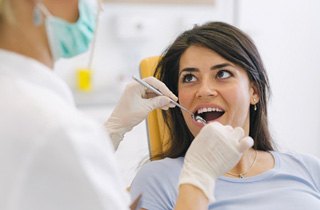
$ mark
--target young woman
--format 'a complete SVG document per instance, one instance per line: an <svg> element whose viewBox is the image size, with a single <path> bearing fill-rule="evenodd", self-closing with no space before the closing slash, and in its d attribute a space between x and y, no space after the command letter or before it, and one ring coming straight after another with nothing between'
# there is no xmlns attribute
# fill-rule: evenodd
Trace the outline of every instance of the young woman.
<svg viewBox="0 0 320 210"><path fill-rule="evenodd" d="M179 99L179 103L188 109L193 111L194 115L199 115L211 124L219 123L225 126L230 126L230 133L232 127L241 127L245 134L253 138L254 146L245 152L237 164L223 175L216 179L215 186L212 191L215 201L210 204L209 209L256 209L315 209L320 208L320 161L314 157L298 154L275 152L268 127L267 108L267 102L269 90L269 82L259 54L251 39L237 28L222 22L211 22L194 28L183 33L172 43L164 53L155 74ZM138 208L152 210L168 210L174 208L178 190L179 176L185 170L186 155L190 150L190 144L203 134L204 125L195 121L187 114L177 108L162 112L170 132L170 146L163 159L146 164L137 175L132 184L131 189L132 198L142 193L142 201ZM212 147L211 156L220 152L218 147ZM217 137L208 134L205 139L213 140ZM226 144L232 140L231 136L224 139ZM222 152L222 157L230 154Z"/></svg>

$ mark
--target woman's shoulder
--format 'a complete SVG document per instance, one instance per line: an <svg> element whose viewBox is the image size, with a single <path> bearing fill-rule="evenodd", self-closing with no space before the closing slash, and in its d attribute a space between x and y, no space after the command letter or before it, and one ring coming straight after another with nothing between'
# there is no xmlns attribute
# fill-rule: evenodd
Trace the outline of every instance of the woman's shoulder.
<svg viewBox="0 0 320 210"><path fill-rule="evenodd" d="M294 152L292 151L289 151L285 152L272 152L273 154L282 160L298 162L304 164L314 164L319 165L320 163L320 159L314 155L305 153Z"/></svg>
<svg viewBox="0 0 320 210"><path fill-rule="evenodd" d="M152 161L145 164L140 170L137 175L137 177L142 176L143 178L146 174L148 177L152 176L157 177L161 177L166 174L170 174L173 175L177 173L180 173L180 171L182 167L184 158L182 157L178 157L180 158L166 158L159 160Z"/></svg>
<svg viewBox="0 0 320 210"><path fill-rule="evenodd" d="M141 208L150 209L172 209L176 199L178 182L180 173L183 163L183 157L178 158L167 158L160 160L152 161L144 165L139 171L135 177L132 183L130 190L131 197L134 199L141 194L143 194L141 201Z"/></svg>
<svg viewBox="0 0 320 210"><path fill-rule="evenodd" d="M183 159L181 156L180 158L176 158L174 159L170 158L166 158L161 160L152 161L147 163L139 170L132 183L131 187L134 188L138 186L139 189L143 184L144 187L149 186L156 185L160 183L174 183L178 182L178 180L183 163Z"/></svg>
<svg viewBox="0 0 320 210"><path fill-rule="evenodd" d="M319 190L320 190L320 178L319 180L320 172L320 159L314 155L295 152L273 152L274 156L279 159L279 165L278 169L283 172L290 175L298 177L307 181L314 184L313 185Z"/></svg>
<svg viewBox="0 0 320 210"><path fill-rule="evenodd" d="M291 170L296 172L307 173L315 174L320 175L320 159L317 157L311 154L300 153L296 152L288 151L290 152L272 152L281 169L286 169Z"/></svg>

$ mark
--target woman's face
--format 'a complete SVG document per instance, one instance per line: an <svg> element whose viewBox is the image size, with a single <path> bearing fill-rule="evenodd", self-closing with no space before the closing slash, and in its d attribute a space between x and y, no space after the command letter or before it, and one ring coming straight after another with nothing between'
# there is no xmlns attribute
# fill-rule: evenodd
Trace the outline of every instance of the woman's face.
<svg viewBox="0 0 320 210"><path fill-rule="evenodd" d="M250 104L257 103L259 99L257 94L253 85L249 80L248 76L245 70L223 58L215 52L207 48L198 46L190 46L182 55L180 60L178 86L178 91L179 103L197 115L201 116L206 120L210 122L217 121L225 125L230 125L233 127L242 127L247 135L249 134L249 110ZM188 113L182 112L188 127L193 135L196 136L204 125L195 121Z"/></svg>

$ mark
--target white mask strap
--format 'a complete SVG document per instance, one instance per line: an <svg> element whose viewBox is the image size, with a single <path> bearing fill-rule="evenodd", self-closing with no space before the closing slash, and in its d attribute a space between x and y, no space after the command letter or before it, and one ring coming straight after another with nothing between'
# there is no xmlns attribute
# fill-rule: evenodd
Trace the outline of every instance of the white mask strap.
<svg viewBox="0 0 320 210"><path fill-rule="evenodd" d="M37 8L38 6L38 10L39 8L41 12L47 17L52 16L52 15L45 5L41 2L38 2L36 6Z"/></svg>
<svg viewBox="0 0 320 210"><path fill-rule="evenodd" d="M44 6L42 2L37 2L34 8L33 13L33 21L34 25L39 26L43 24L43 14L46 17L51 16L51 14L48 9Z"/></svg>

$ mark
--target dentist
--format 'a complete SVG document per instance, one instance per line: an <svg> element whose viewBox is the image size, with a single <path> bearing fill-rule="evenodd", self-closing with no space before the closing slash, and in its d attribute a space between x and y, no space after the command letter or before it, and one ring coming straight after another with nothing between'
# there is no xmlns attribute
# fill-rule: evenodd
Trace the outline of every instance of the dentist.
<svg viewBox="0 0 320 210"><path fill-rule="evenodd" d="M70 90L67 86L52 70L55 61L61 58L70 58L86 51L93 37L97 10L91 4L95 1L87 0L0 0L0 161L0 209L5 210L100 210L115 209L120 210L128 208L130 202L122 184L116 164L112 145L103 127L90 120L76 109ZM205 188L213 189L215 178L228 170L240 159L242 152L251 146L250 141L239 132L235 132L237 141L226 143L219 151L232 153L227 160L228 164L224 164L226 160L220 160L221 155L210 154L210 148L223 139L218 139L214 141L202 141L207 135L200 135L186 155L187 165L183 175L183 179L177 204L177 209L206 209L210 199ZM120 114L121 103L126 102L122 100L113 113L112 118L108 123L112 139L120 141L124 133L128 131L151 110L157 108L166 108L170 106L168 97L158 97L151 99L142 99L144 90L135 85L132 89L136 98L126 105L134 107L133 103L142 102L149 108L142 113L135 115L126 110L127 116L133 116L122 122L124 115ZM206 130L207 134L223 132L223 127L207 125ZM159 81L155 81L154 85L168 95L174 97L170 91ZM221 164L210 165L211 162L220 162ZM184 201L191 201L196 198L198 203Z"/></svg>
<svg viewBox="0 0 320 210"><path fill-rule="evenodd" d="M75 56L87 50L94 33L95 28L96 10L91 1L63 0L0 0L0 138L0 210L54 210L93 209L97 210L108 209L127 209L129 205L129 198L123 189L113 154L113 150L103 130L97 125L78 111L75 107L71 92L67 86L52 70L55 61L62 57L67 58Z"/></svg>

